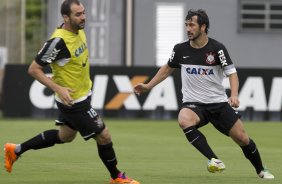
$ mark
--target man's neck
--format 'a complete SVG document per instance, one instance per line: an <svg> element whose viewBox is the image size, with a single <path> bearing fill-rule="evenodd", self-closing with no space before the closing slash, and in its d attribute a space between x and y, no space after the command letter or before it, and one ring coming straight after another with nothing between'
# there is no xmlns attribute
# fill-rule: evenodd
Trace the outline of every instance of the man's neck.
<svg viewBox="0 0 282 184"><path fill-rule="evenodd" d="M62 27L62 28L75 34L78 34L78 30L77 29L73 29L69 24L64 23Z"/></svg>
<svg viewBox="0 0 282 184"><path fill-rule="evenodd" d="M198 38L194 40L191 40L190 43L191 47L196 48L203 48L208 42L208 37L207 35L203 35Z"/></svg>

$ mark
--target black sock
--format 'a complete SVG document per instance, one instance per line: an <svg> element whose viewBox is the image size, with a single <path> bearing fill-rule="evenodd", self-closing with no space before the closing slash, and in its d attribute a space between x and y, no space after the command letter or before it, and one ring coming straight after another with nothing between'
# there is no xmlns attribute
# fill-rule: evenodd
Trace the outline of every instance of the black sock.
<svg viewBox="0 0 282 184"><path fill-rule="evenodd" d="M36 136L32 138L21 144L21 148L19 152L16 152L16 153L18 156L25 152L26 151L31 149L35 149L35 150L49 147L53 146L55 144L59 144L64 143L59 139L58 134L58 130L47 130Z"/></svg>
<svg viewBox="0 0 282 184"><path fill-rule="evenodd" d="M183 130L184 133L190 143L196 148L205 156L210 160L212 158L218 158L214 153L208 144L206 139L205 137L194 125Z"/></svg>
<svg viewBox="0 0 282 184"><path fill-rule="evenodd" d="M260 155L255 143L254 143L252 139L250 139L249 144L245 146L241 146L241 148L246 158L249 159L252 164L255 168L258 175L263 169L264 169L262 163Z"/></svg>
<svg viewBox="0 0 282 184"><path fill-rule="evenodd" d="M116 165L117 165L117 161L115 153L113 148L113 144L111 143L110 143L106 145L101 145L97 144L98 150L99 155L104 164L110 173L112 178L114 179L117 178L117 177L120 172L117 168Z"/></svg>

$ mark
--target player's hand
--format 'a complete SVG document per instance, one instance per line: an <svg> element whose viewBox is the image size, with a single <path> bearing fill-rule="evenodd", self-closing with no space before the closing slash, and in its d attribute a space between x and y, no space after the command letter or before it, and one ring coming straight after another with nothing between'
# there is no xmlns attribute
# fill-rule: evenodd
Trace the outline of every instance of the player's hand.
<svg viewBox="0 0 282 184"><path fill-rule="evenodd" d="M142 94L141 93L149 91L149 89L147 85L143 83L140 83L134 86L134 93L138 95Z"/></svg>
<svg viewBox="0 0 282 184"><path fill-rule="evenodd" d="M231 96L229 99L229 103L231 107L238 108L240 104L240 102L238 96Z"/></svg>
<svg viewBox="0 0 282 184"><path fill-rule="evenodd" d="M59 97L62 101L64 105L68 106L72 106L73 104L73 100L71 96L71 92L72 93L75 91L70 88L66 87L60 87L60 88L57 92L59 96Z"/></svg>

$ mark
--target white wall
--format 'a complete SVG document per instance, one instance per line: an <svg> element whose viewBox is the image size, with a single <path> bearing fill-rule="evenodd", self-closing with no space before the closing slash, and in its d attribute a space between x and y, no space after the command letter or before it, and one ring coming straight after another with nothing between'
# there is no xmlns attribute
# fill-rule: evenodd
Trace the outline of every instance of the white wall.
<svg viewBox="0 0 282 184"><path fill-rule="evenodd" d="M246 68L252 67L253 68L282 68L281 54L282 50L282 33L254 33L238 32L238 25L239 18L238 11L238 1L234 0L173 0L135 0L135 10L134 33L135 37L134 46L134 62L136 66L155 65L155 52L156 54L155 41L155 4L161 2L181 2L185 3L185 8L186 14L189 9L205 9L210 19L210 29L209 36L218 40L226 46L233 61L237 67ZM179 17L184 23L185 17ZM167 58L169 58L170 53L167 53ZM187 39L185 30L185 37Z"/></svg>

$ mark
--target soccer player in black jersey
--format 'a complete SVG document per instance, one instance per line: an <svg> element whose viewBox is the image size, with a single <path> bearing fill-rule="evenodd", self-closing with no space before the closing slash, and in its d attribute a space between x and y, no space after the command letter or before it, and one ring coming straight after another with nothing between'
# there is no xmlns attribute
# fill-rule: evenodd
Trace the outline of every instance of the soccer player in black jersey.
<svg viewBox="0 0 282 184"><path fill-rule="evenodd" d="M176 69L179 68L181 72L183 103L179 113L178 120L180 126L189 142L208 159L208 171L213 172L221 171L225 169L225 165L216 155L209 146L205 137L198 129L210 122L217 130L226 135L231 137L241 148L246 158L250 160L260 178L269 179L275 178L268 170L263 167L260 155L255 143L247 134L237 113L232 107L236 108L239 107L238 90L239 83L236 69L224 45L216 40L208 37L209 23L209 19L205 11L201 10L189 10L185 20L185 24L188 36L188 40L184 42L175 45L168 63L161 67L155 76L146 84L140 83L133 87L136 94L148 91L165 79ZM228 98L221 82L226 75L229 79L231 91L231 96Z"/></svg>
<svg viewBox="0 0 282 184"><path fill-rule="evenodd" d="M88 50L84 28L86 19L84 6L77 0L65 0L61 6L61 13L65 22L60 27L56 29L49 40L43 46L30 66L28 71L31 76L55 92L55 97L59 112L59 116L55 123L60 126L59 130L54 129L45 131L34 137L20 144L7 143L4 145L5 159L5 167L7 172L11 172L14 162L25 152L32 149L36 150L50 147L56 144L72 142L75 138L78 131L85 140L94 139L96 140L99 156L111 175L110 184L139 184L139 182L129 178L117 168L117 161L110 134L102 119L91 106L90 101L92 83L89 72ZM43 69L47 64L51 66L53 75L51 80L44 74Z"/></svg>

